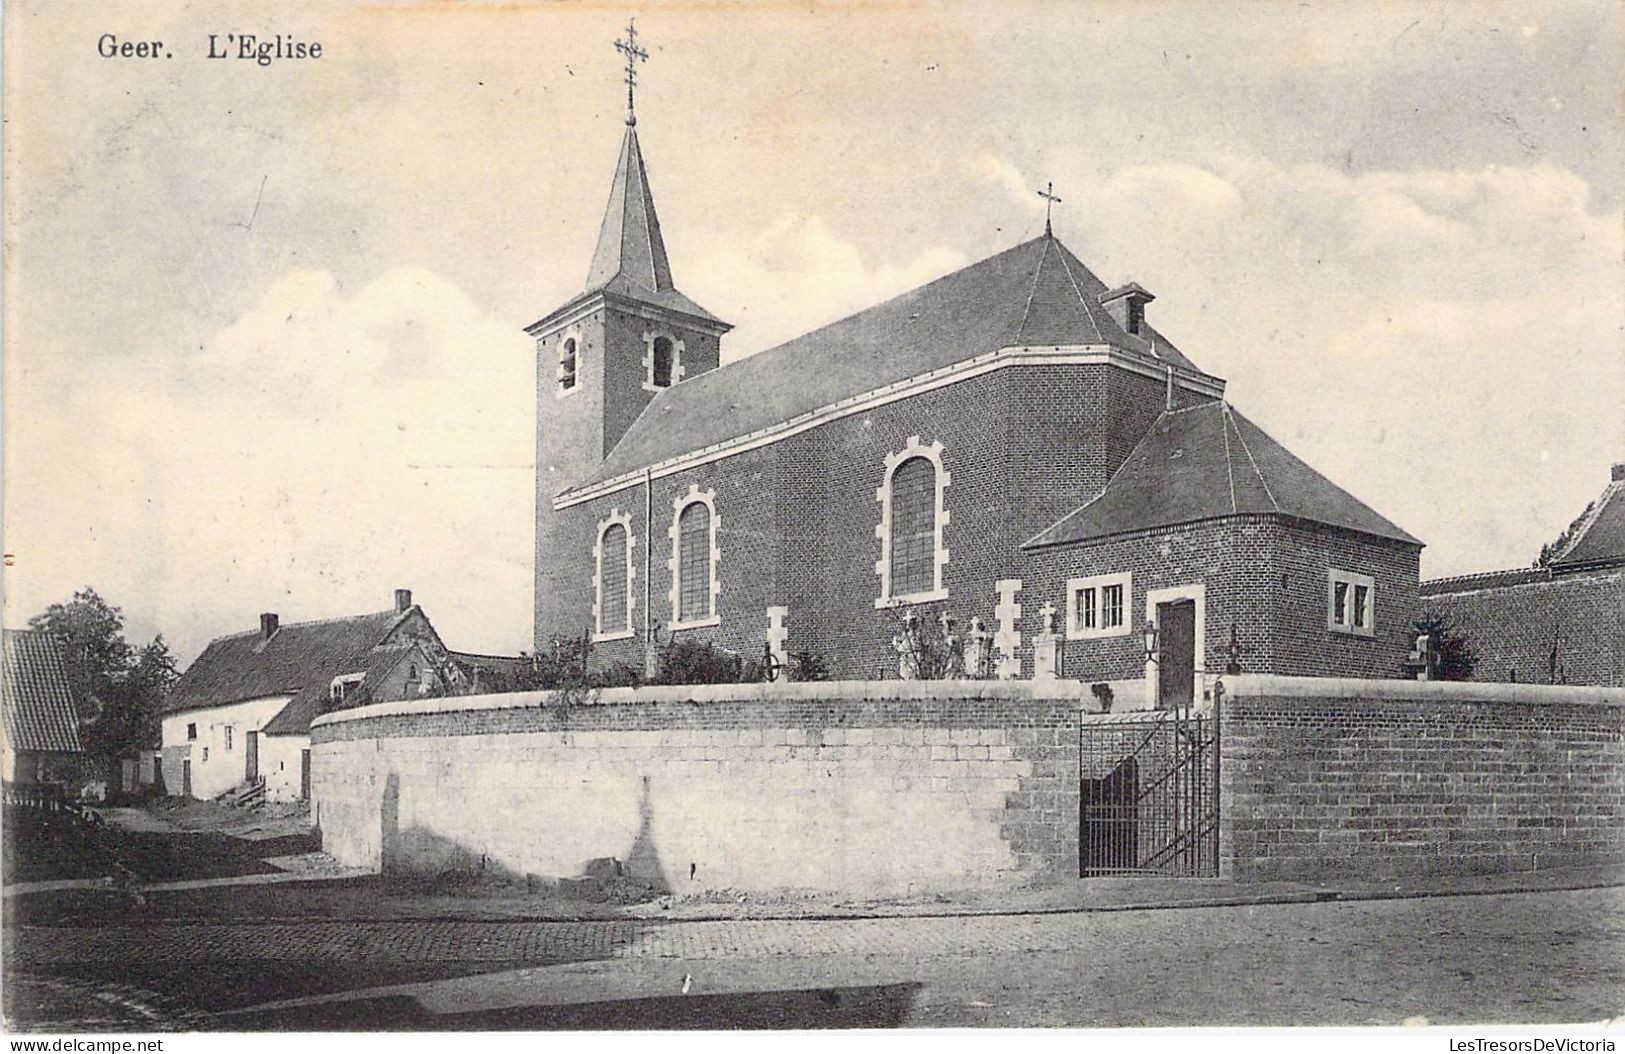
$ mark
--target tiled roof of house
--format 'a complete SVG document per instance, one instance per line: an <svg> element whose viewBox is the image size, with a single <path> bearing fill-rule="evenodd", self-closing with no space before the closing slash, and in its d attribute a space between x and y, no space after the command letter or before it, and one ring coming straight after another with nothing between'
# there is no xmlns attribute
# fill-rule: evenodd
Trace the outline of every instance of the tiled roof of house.
<svg viewBox="0 0 1625 1054"><path fill-rule="evenodd" d="M1442 595L1520 585L1551 580L1550 570L1542 567L1527 567L1475 573L1422 581L1419 587L1420 594L1424 596Z"/></svg>
<svg viewBox="0 0 1625 1054"><path fill-rule="evenodd" d="M584 487L695 450L779 424L811 410L1009 346L1112 345L1147 360L1201 373L1177 348L1147 325L1143 337L1125 333L1098 300L1107 287L1055 238L1047 233L878 305L772 348L684 380L657 394Z"/></svg>
<svg viewBox="0 0 1625 1054"><path fill-rule="evenodd" d="M1025 544L1034 547L1088 541L1137 531L1244 514L1276 514L1418 545L1422 543L1317 472L1224 402L1218 401L1163 414L1098 496Z"/></svg>
<svg viewBox="0 0 1625 1054"><path fill-rule="evenodd" d="M1587 519L1581 526L1564 552L1551 562L1555 573L1625 563L1625 479L1615 478L1606 488ZM1615 476L1625 475L1617 466Z"/></svg>
<svg viewBox="0 0 1625 1054"><path fill-rule="evenodd" d="M79 752L81 748L76 707L65 664L63 640L56 635L40 631L4 629L3 634L3 708L5 740L13 751Z"/></svg>
<svg viewBox="0 0 1625 1054"><path fill-rule="evenodd" d="M263 730L268 734L298 734L307 731L311 720L318 714L334 675L365 671L373 661L372 652L407 614L391 610L363 615L282 625L266 640L258 630L222 637L211 642L178 680L165 705L169 713L284 694L294 698Z"/></svg>

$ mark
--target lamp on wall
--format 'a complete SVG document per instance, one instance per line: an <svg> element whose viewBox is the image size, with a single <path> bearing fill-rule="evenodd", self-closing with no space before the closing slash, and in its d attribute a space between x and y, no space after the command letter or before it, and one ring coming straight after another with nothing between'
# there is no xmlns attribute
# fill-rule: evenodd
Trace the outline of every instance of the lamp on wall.
<svg viewBox="0 0 1625 1054"><path fill-rule="evenodd" d="M1158 630L1156 624L1148 618L1143 629L1143 639L1145 658L1146 663L1158 662Z"/></svg>

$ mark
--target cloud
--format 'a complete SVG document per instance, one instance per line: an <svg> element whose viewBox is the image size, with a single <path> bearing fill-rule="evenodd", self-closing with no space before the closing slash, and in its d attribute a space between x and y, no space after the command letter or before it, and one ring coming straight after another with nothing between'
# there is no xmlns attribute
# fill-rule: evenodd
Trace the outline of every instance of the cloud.
<svg viewBox="0 0 1625 1054"><path fill-rule="evenodd" d="M1230 379L1231 398L1318 468L1430 543L1424 570L1438 574L1525 563L1601 489L1609 461L1625 457L1625 366L1620 319L1625 318L1625 241L1617 213L1593 210L1591 188L1574 173L1549 165L1350 173L1324 166L1215 158L1196 176L1189 164L1127 167L1076 192L1075 248L1110 281L1129 267L1159 296L1152 317L1199 364Z"/></svg>
<svg viewBox="0 0 1625 1054"><path fill-rule="evenodd" d="M720 299L706 305L739 327L724 341L724 356L731 359L766 348L909 290L969 263L963 254L942 246L933 246L904 261L870 261L854 243L838 235L822 217L785 212L743 248L721 248L695 264L696 286L721 291Z"/></svg>
<svg viewBox="0 0 1625 1054"><path fill-rule="evenodd" d="M188 657L209 636L251 626L259 610L278 610L287 621L383 609L395 586L411 586L450 644L475 649L524 647L530 616L534 369L528 340L510 324L486 317L466 294L424 268L390 269L351 293L324 270L294 270L280 276L254 306L189 354L141 371L138 388L106 376L77 391L69 418L98 421L97 431L74 439L104 469L88 478L54 480L49 498L87 509L151 509L151 524L107 523L107 533L140 536L128 565L140 573L95 584L116 599L134 594ZM88 544L79 555L83 566L107 565L110 554Z"/></svg>

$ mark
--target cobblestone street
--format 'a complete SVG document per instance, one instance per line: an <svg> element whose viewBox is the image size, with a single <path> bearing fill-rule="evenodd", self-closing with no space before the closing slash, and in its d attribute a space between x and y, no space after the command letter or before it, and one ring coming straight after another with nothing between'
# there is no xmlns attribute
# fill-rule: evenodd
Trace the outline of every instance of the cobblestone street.
<svg viewBox="0 0 1625 1054"><path fill-rule="evenodd" d="M107 927L20 927L7 934L8 981L91 992L103 976L162 993L163 1013L181 1027L253 1028L346 1027L482 1028L609 1027L688 1022L703 1007L698 1023L808 1027L820 1024L993 1025L1396 1024L1421 1017L1433 1022L1598 1021L1625 1007L1625 891L1616 888L1565 892L1047 915L815 920L516 922L468 921L173 923ZM69 1012L50 1009L72 1001L44 998L8 1004L39 1008L14 1018L18 1025L43 1027ZM206 977L230 970L247 979L228 991L208 988ZM118 1005L142 1005L139 996L123 989Z"/></svg>

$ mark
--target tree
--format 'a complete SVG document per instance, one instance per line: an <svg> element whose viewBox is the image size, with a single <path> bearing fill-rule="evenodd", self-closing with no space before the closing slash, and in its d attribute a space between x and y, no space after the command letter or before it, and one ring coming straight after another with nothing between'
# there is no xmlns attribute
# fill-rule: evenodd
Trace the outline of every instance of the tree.
<svg viewBox="0 0 1625 1054"><path fill-rule="evenodd" d="M1595 501L1587 504L1580 516L1573 520L1561 534L1551 542L1542 546L1534 566L1543 568L1550 566L1551 562L1564 552L1581 526L1594 511Z"/></svg>
<svg viewBox="0 0 1625 1054"><path fill-rule="evenodd" d="M1457 632L1446 616L1436 613L1427 613L1416 624L1417 634L1428 634L1433 658L1432 677L1437 680L1454 681L1464 681L1470 679L1478 659L1477 653L1465 636Z"/></svg>
<svg viewBox="0 0 1625 1054"><path fill-rule="evenodd" d="M30 620L30 628L58 635L65 641L67 673L75 695L86 752L113 758L150 746L157 740L162 703L178 677L176 662L161 634L137 649L123 635L124 623L121 609L108 603L92 588L86 586L65 603L54 604Z"/></svg>

